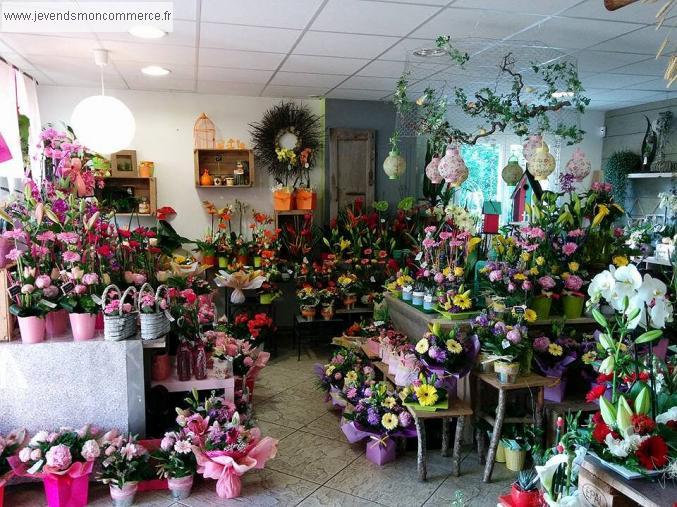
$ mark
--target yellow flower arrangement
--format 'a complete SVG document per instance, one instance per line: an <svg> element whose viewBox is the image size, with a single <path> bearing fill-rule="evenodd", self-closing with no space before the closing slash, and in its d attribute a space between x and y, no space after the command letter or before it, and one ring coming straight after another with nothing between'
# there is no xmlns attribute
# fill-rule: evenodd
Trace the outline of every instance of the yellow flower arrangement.
<svg viewBox="0 0 677 507"><path fill-rule="evenodd" d="M450 339L446 341L446 347L448 351L454 354L458 354L462 352L463 348L459 342L454 339Z"/></svg>
<svg viewBox="0 0 677 507"><path fill-rule="evenodd" d="M462 309L468 309L472 307L472 302L469 296L469 291L458 294L453 297L453 303L457 306Z"/></svg>
<svg viewBox="0 0 677 507"><path fill-rule="evenodd" d="M353 371L355 370L351 370L346 373L345 378L346 381L352 383L356 382L358 378L357 372Z"/></svg>
<svg viewBox="0 0 677 507"><path fill-rule="evenodd" d="M570 271L575 273L576 272L579 270L580 266L578 262L573 262L573 261L568 263L568 267Z"/></svg>
<svg viewBox="0 0 677 507"><path fill-rule="evenodd" d="M396 428L398 424L398 418L395 414L391 413L387 413L382 416L381 423L386 430L392 430Z"/></svg>
<svg viewBox="0 0 677 507"><path fill-rule="evenodd" d="M587 365L592 364L595 360L597 356L596 352L594 351L591 351L584 353L581 358L583 363Z"/></svg>
<svg viewBox="0 0 677 507"><path fill-rule="evenodd" d="M429 347L429 343L427 339L423 338L422 339L418 341L415 347L415 350L420 354L424 354L428 351Z"/></svg>
<svg viewBox="0 0 677 507"><path fill-rule="evenodd" d="M550 343L548 346L548 352L552 355L556 357L562 356L563 352L563 348L559 345L555 343Z"/></svg>
<svg viewBox="0 0 677 507"><path fill-rule="evenodd" d="M618 255L620 256L614 256L612 260L613 264L617 267L621 267L626 266L629 264L628 258L626 256L622 256Z"/></svg>
<svg viewBox="0 0 677 507"><path fill-rule="evenodd" d="M391 409L396 405L396 401L394 397L390 396L387 396L382 403L383 406L389 409Z"/></svg>
<svg viewBox="0 0 677 507"><path fill-rule="evenodd" d="M461 267L455 267L454 270L454 274L456 277L460 277L464 275L464 269Z"/></svg>
<svg viewBox="0 0 677 507"><path fill-rule="evenodd" d="M434 405L438 400L438 396L436 388L432 385L427 384L423 384L414 388L415 394L421 406L430 406Z"/></svg>

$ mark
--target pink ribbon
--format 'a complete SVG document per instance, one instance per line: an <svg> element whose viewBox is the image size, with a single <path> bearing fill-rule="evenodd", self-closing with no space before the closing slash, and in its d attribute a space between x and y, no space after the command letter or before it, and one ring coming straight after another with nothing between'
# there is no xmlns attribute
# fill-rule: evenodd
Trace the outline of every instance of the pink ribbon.
<svg viewBox="0 0 677 507"><path fill-rule="evenodd" d="M23 477L35 477L43 479L50 476L56 478L55 476L67 478L69 482L76 478L92 473L94 461L80 462L74 462L67 470L57 470L44 464L41 472L33 474L27 473L26 465L19 460L17 456L10 456L8 461L15 475Z"/></svg>

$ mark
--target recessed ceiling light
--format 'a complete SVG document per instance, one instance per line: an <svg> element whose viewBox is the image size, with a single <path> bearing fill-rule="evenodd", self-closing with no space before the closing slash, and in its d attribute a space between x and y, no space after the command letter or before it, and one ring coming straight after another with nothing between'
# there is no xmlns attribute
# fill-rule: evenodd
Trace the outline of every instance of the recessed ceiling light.
<svg viewBox="0 0 677 507"><path fill-rule="evenodd" d="M140 25L132 27L128 30L130 34L136 37L148 39L157 39L165 36L166 32L154 26L148 25Z"/></svg>
<svg viewBox="0 0 677 507"><path fill-rule="evenodd" d="M145 74L151 76L165 76L169 74L170 70L164 68L156 65L153 65L145 67L140 71Z"/></svg>
<svg viewBox="0 0 677 507"><path fill-rule="evenodd" d="M552 97L557 99L564 98L569 98L574 96L574 93L570 91L556 91L551 94Z"/></svg>
<svg viewBox="0 0 677 507"><path fill-rule="evenodd" d="M433 57L442 56L446 54L446 50L439 48L421 48L413 51L413 55L421 57Z"/></svg>

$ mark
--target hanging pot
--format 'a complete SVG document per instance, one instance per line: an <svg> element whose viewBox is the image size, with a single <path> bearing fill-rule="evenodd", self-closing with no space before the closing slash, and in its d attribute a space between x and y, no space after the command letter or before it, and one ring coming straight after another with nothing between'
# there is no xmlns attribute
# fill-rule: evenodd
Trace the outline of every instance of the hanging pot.
<svg viewBox="0 0 677 507"><path fill-rule="evenodd" d="M566 163L566 171L573 176L579 182L591 173L591 163L584 152L579 148L577 148L572 155L571 159Z"/></svg>
<svg viewBox="0 0 677 507"><path fill-rule="evenodd" d="M544 142L542 142L541 146L537 148L532 158L528 160L527 170L538 180L546 180L551 173L555 170L556 164L555 158L550 154L548 145Z"/></svg>
<svg viewBox="0 0 677 507"><path fill-rule="evenodd" d="M519 164L517 157L512 154L507 163L502 170L502 177L506 184L510 186L515 186L519 182L522 177L523 173L523 168Z"/></svg>
<svg viewBox="0 0 677 507"><path fill-rule="evenodd" d="M441 158L437 156L433 156L433 157L429 163L426 167L425 172L427 176L431 183L436 184L441 183L443 179L439 172L439 165Z"/></svg>
<svg viewBox="0 0 677 507"><path fill-rule="evenodd" d="M460 154L458 147L448 146L445 155L441 160L438 166L439 173L451 187L459 187L467 178L469 173L466 165Z"/></svg>
<svg viewBox="0 0 677 507"><path fill-rule="evenodd" d="M404 158L399 153L399 151L393 150L389 152L389 156L384 160L383 167L384 171L388 176L389 179L394 180L398 179L405 172L406 168L406 162Z"/></svg>

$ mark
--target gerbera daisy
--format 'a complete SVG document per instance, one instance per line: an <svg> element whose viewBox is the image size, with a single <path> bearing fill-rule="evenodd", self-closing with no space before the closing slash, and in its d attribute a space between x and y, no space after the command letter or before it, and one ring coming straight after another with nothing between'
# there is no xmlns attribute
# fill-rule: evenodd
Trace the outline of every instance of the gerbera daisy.
<svg viewBox="0 0 677 507"><path fill-rule="evenodd" d="M596 352L592 351L591 351L584 353L581 358L583 363L587 365L593 363L596 358Z"/></svg>
<svg viewBox="0 0 677 507"><path fill-rule="evenodd" d="M469 309L472 305L470 298L467 294L463 293L464 294L458 294L453 298L453 302L455 306L457 306L462 309Z"/></svg>
<svg viewBox="0 0 677 507"><path fill-rule="evenodd" d="M396 401L394 397L390 396L387 396L382 403L383 406L387 408L391 409L396 405Z"/></svg>
<svg viewBox="0 0 677 507"><path fill-rule="evenodd" d="M528 322L533 322L537 319L537 315L535 311L531 309L527 308L525 311L524 315L524 319Z"/></svg>
<svg viewBox="0 0 677 507"><path fill-rule="evenodd" d="M548 352L552 355L556 357L562 356L563 352L563 348L559 345L555 343L550 343L548 347Z"/></svg>
<svg viewBox="0 0 677 507"><path fill-rule="evenodd" d="M422 339L418 341L415 347L415 350L420 354L424 354L428 351L429 347L429 343L427 339L426 338L422 338Z"/></svg>
<svg viewBox="0 0 677 507"><path fill-rule="evenodd" d="M357 381L358 377L357 373L353 370L349 371L348 371L345 376L345 380L349 382L353 382Z"/></svg>
<svg viewBox="0 0 677 507"><path fill-rule="evenodd" d="M386 430L392 430L396 428L398 424L399 418L394 414L389 412L382 415L381 423Z"/></svg>
<svg viewBox="0 0 677 507"><path fill-rule="evenodd" d="M459 342L453 339L450 339L446 341L446 346L448 351L454 354L458 354L462 352L463 348Z"/></svg>
<svg viewBox="0 0 677 507"><path fill-rule="evenodd" d="M423 384L414 388L415 394L421 406L431 406L435 404L438 400L438 396L436 388L434 386L427 384Z"/></svg>
<svg viewBox="0 0 677 507"><path fill-rule="evenodd" d="M652 436L641 442L635 454L642 466L643 466L648 470L662 469L668 462L668 448L663 438L659 436Z"/></svg>

